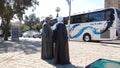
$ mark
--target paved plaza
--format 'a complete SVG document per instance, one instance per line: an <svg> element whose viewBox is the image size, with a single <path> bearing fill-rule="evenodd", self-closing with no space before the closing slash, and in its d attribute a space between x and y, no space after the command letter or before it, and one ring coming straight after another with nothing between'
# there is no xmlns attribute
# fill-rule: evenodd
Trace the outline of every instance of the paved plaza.
<svg viewBox="0 0 120 68"><path fill-rule="evenodd" d="M106 59L118 61L120 61L120 45L118 44L111 44L103 42L104 43L98 42L81 42L73 41L69 41L69 45L70 59L71 64L65 65L55 65L53 60L42 60L41 57L41 39L37 38L36 39L30 38L20 38L20 40L18 41L10 41L12 40L6 41L1 41L0 44L0 68L83 68L87 65L95 61L96 60L101 58Z"/></svg>

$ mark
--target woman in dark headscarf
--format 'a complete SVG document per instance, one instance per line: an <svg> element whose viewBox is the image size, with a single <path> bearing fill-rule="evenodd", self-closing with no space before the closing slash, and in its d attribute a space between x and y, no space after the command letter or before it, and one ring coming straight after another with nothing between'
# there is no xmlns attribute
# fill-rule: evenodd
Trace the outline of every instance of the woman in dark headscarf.
<svg viewBox="0 0 120 68"><path fill-rule="evenodd" d="M67 31L66 27L63 23L63 17L58 17L58 23L54 25L54 29L53 27L54 33L55 47L55 52L54 56L55 64L69 64L70 63L69 58L69 51L68 42Z"/></svg>

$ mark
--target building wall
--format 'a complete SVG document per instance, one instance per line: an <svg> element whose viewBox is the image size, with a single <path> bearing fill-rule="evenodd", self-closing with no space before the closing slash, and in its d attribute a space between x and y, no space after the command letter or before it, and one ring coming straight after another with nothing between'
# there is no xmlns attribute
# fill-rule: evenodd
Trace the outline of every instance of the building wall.
<svg viewBox="0 0 120 68"><path fill-rule="evenodd" d="M105 0L104 4L105 2L105 8L111 7L115 7L120 8L120 0Z"/></svg>

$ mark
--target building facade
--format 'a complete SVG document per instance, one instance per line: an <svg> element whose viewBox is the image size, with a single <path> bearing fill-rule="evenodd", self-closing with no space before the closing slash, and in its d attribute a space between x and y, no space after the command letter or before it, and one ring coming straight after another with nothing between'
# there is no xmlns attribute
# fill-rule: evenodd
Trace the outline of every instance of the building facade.
<svg viewBox="0 0 120 68"><path fill-rule="evenodd" d="M105 2L105 8L112 7L116 7L120 9L120 0L105 0L104 4Z"/></svg>

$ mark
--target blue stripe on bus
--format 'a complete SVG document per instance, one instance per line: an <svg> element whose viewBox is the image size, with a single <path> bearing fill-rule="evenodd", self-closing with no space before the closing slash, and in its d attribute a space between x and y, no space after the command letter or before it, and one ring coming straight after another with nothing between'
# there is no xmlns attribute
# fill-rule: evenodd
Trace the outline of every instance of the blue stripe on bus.
<svg viewBox="0 0 120 68"><path fill-rule="evenodd" d="M105 23L107 23L107 25L105 29L106 30L101 31L103 32L98 32L97 29L91 26L87 26L82 28L78 33L72 36L71 35L70 33L70 38L78 38L85 30L89 28L93 30L92 31L93 33L98 35L101 34L105 32L112 26L113 22L112 20L109 20ZM70 30L71 33L76 27L80 26L80 24L79 24L75 24L75 26L74 24Z"/></svg>
<svg viewBox="0 0 120 68"><path fill-rule="evenodd" d="M85 30L90 28L91 30L92 28L93 33L96 34L100 34L100 32L99 32L94 28L91 26L87 26L85 27L84 27L76 34L72 36L70 34L70 38L76 38L80 36ZM79 24L75 25L70 29L70 32L74 30L74 29L80 25L77 25Z"/></svg>

